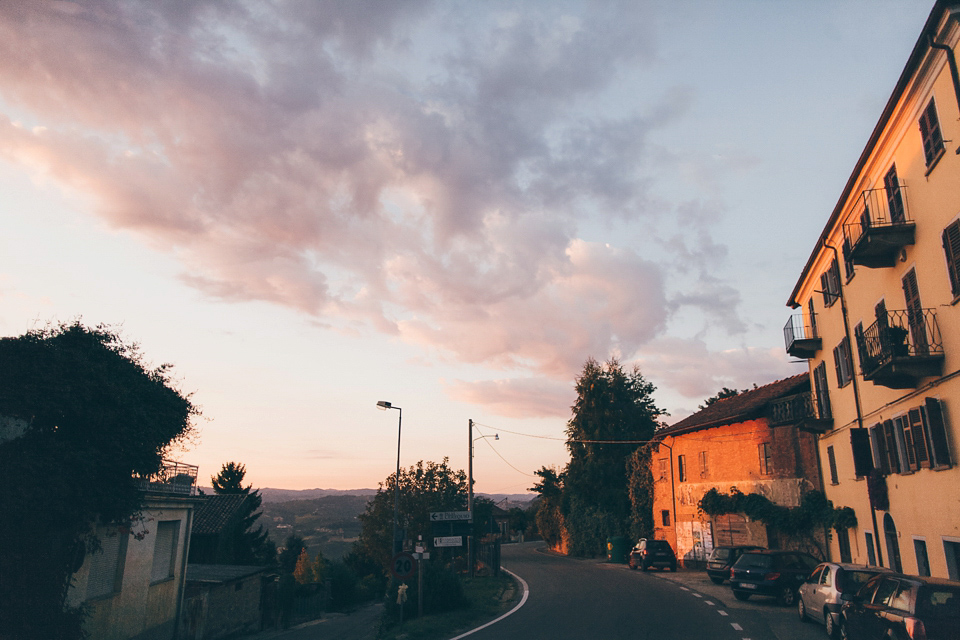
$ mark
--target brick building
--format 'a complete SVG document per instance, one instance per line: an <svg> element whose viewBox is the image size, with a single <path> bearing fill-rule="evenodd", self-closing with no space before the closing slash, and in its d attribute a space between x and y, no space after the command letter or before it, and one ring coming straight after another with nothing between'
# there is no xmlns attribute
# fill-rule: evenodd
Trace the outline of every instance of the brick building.
<svg viewBox="0 0 960 640"><path fill-rule="evenodd" d="M744 493L759 493L781 506L798 506L803 492L821 488L814 435L808 431L818 426L807 417L809 412L795 409L806 407L810 399L808 375L801 374L720 400L689 417L659 431L656 436L661 444L651 457L654 486L655 538L669 540L681 562L688 566L702 561L713 546L723 544L754 544L777 547L778 541L769 537L765 527L738 514L711 518L699 512L698 503L710 488L727 494L733 487Z"/></svg>

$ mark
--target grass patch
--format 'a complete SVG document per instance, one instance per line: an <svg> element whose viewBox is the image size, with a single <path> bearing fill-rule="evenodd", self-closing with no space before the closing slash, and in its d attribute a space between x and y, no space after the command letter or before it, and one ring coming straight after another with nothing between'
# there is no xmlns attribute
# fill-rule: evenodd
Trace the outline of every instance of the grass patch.
<svg viewBox="0 0 960 640"><path fill-rule="evenodd" d="M508 610L520 597L522 593L519 585L507 572L501 572L500 576L461 578L465 595L470 603L467 607L453 611L435 615L429 615L404 621L402 628L395 624L387 628L383 622L378 636L378 640L442 640L450 638L495 618Z"/></svg>

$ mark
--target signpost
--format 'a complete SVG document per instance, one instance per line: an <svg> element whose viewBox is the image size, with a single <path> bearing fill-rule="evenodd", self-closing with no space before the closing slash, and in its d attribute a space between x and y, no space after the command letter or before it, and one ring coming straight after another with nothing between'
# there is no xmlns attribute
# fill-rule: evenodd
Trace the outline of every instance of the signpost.
<svg viewBox="0 0 960 640"><path fill-rule="evenodd" d="M434 547L461 547L463 544L463 536L445 536L443 537L434 537L433 541Z"/></svg>
<svg viewBox="0 0 960 640"><path fill-rule="evenodd" d="M390 571L394 577L402 581L408 579L413 573L416 565L414 557L410 553L403 552L395 555L391 561Z"/></svg>
<svg viewBox="0 0 960 640"><path fill-rule="evenodd" d="M472 521L472 513L469 511L451 511L447 512L431 512L430 517L431 522L469 521Z"/></svg>

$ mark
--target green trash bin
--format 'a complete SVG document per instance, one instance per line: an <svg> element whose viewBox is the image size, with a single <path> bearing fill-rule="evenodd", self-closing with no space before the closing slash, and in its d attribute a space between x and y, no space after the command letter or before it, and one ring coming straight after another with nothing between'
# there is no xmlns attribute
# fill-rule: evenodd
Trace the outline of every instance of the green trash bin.
<svg viewBox="0 0 960 640"><path fill-rule="evenodd" d="M629 549L629 543L627 537L618 536L607 538L607 562L623 564L627 562L627 557Z"/></svg>

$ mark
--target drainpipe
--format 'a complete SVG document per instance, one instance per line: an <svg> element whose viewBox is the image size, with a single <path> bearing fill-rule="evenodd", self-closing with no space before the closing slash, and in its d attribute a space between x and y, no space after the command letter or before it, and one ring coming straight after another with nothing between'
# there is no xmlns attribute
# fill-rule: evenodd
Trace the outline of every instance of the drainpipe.
<svg viewBox="0 0 960 640"><path fill-rule="evenodd" d="M192 507L187 509L186 531L184 533L183 556L181 561L180 576L177 598L176 614L173 639L178 640L180 637L180 632L183 603L185 592L185 585L189 551L189 546L192 530L193 513L196 506L195 503Z"/></svg>
<svg viewBox="0 0 960 640"><path fill-rule="evenodd" d="M955 95L959 110L960 108L960 72L958 72L958 68L954 52L949 46L935 42L932 35L928 35L928 43L931 48L941 50L946 53L948 63L951 73ZM955 154L960 154L960 147L958 147Z"/></svg>
<svg viewBox="0 0 960 640"><path fill-rule="evenodd" d="M852 363L852 351L854 342L852 338L849 324L848 311L844 294L844 285L838 272L838 290L846 339L851 346L849 355ZM876 514L872 501L869 501L869 490L868 493L868 500L870 504L871 517L874 533L874 543L877 559L880 566L884 566L880 545L880 540ZM854 369L852 379L858 428L864 428L863 415L860 397L858 378ZM821 245L833 252L835 260L839 270L840 258L837 248L829 244L825 240L821 240Z"/></svg>

